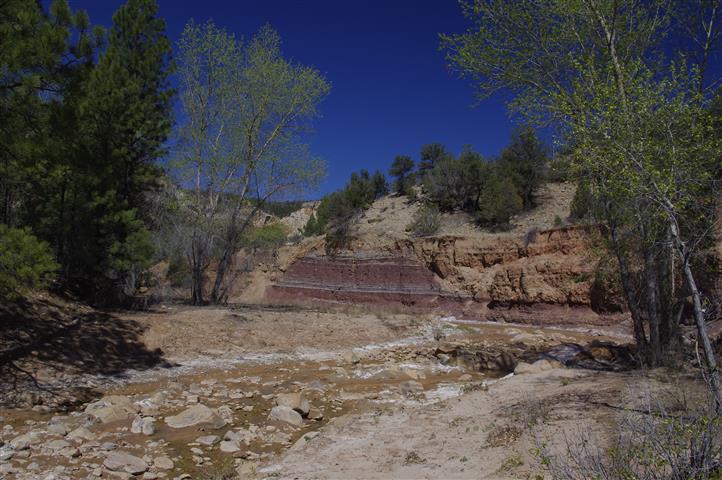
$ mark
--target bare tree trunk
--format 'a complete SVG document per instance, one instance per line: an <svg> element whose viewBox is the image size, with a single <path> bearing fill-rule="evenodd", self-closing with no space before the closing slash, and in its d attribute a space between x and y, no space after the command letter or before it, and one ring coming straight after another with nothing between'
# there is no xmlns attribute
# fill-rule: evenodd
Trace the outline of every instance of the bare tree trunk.
<svg viewBox="0 0 722 480"><path fill-rule="evenodd" d="M720 389L720 384L719 373L715 355L707 332L705 319L701 301L701 297L692 271L688 261L686 259L683 263L683 269L687 285L693 297L694 313L695 321L698 332L698 337L702 344L709 377L710 385L714 392L717 412L722 411L722 392Z"/></svg>
<svg viewBox="0 0 722 480"><path fill-rule="evenodd" d="M210 301L214 303L221 303L225 295L224 281L227 271L229 270L234 252L234 247L237 243L238 234L236 231L235 222L235 218L229 226L228 232L226 238L226 243L217 267L216 275L210 298Z"/></svg>
<svg viewBox="0 0 722 480"><path fill-rule="evenodd" d="M194 305L204 305L203 292L203 276L205 268L203 254L203 247L199 244L199 240L195 233L192 239L190 260L191 272L191 303Z"/></svg>
<svg viewBox="0 0 722 480"><path fill-rule="evenodd" d="M621 245L617 230L612 219L610 222L610 230L613 246L619 267L620 278L625 297L626 302L632 317L635 337L635 341L642 351L646 352L648 343L646 335L644 330L643 321L635 298L633 289L630 281L631 275L628 263L626 258L621 250Z"/></svg>
<svg viewBox="0 0 722 480"><path fill-rule="evenodd" d="M653 366L658 366L661 359L660 332L660 323L657 296L657 281L653 255L650 247L648 245L643 247L645 249L644 254L644 270L647 310L649 325L649 338L650 346L649 350L650 358L650 364Z"/></svg>
<svg viewBox="0 0 722 480"><path fill-rule="evenodd" d="M203 305L204 302L203 297L203 272L199 265L194 263L192 267L191 284L191 301L193 305Z"/></svg>
<svg viewBox="0 0 722 480"><path fill-rule="evenodd" d="M675 243L678 253L681 258L682 268L686 284L693 298L694 316L698 334L698 339L702 345L707 371L709 378L710 387L714 394L717 412L722 411L722 392L720 389L720 383L718 367L715 354L710 341L706 326L706 322L702 305L701 296L689 262L689 256L686 248L679 235L676 223L672 220L670 225L671 233Z"/></svg>

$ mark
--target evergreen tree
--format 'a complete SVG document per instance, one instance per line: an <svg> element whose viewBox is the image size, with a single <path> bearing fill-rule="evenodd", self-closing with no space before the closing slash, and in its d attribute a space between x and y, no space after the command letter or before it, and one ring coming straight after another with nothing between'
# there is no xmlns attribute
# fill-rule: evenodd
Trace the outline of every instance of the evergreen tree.
<svg viewBox="0 0 722 480"><path fill-rule="evenodd" d="M173 68L170 60L171 44L165 34L165 21L158 17L158 7L155 0L130 0L117 10L113 17L113 25L109 32L107 48L89 79L85 97L80 106L83 129L87 134L82 148L88 166L92 172L84 203L89 206L90 223L100 236L96 236L89 232L81 261L81 271L91 270L96 275L108 275L114 279L123 280L147 262L149 252L147 235L139 214L144 201L143 195L152 185L159 172L155 162L164 152L163 146L172 125L171 108L172 90L167 79ZM130 292L135 286L132 281L124 286Z"/></svg>
<svg viewBox="0 0 722 480"><path fill-rule="evenodd" d="M423 146L420 151L419 174L422 176L433 168L438 163L446 159L450 159L452 156L446 150L444 145L439 143L431 143Z"/></svg>
<svg viewBox="0 0 722 480"><path fill-rule="evenodd" d="M397 155L394 159L390 171L391 176L396 177L395 185L395 191L399 194L408 194L413 184L413 176L412 172L414 167L414 161L409 156L403 155Z"/></svg>
<svg viewBox="0 0 722 480"><path fill-rule="evenodd" d="M545 178L546 169L549 161L546 147L538 138L533 128L526 127L513 132L511 143L502 153L499 161L501 166L512 179L517 188L525 209L534 208L534 194Z"/></svg>
<svg viewBox="0 0 722 480"><path fill-rule="evenodd" d="M382 172L377 170L374 174L371 180L373 185L374 199L378 199L388 194L389 192L388 182Z"/></svg>

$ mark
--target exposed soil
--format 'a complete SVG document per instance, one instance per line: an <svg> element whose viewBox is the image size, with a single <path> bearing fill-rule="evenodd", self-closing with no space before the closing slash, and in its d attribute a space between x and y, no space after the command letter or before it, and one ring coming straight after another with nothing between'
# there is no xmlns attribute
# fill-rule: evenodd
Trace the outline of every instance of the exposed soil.
<svg viewBox="0 0 722 480"><path fill-rule="evenodd" d="M573 392L571 405L578 401L574 395L590 395L595 384L597 400L622 390L629 374L592 373L580 370L562 370L502 379L519 359L531 362L557 345L618 344L628 341L627 333L599 327L566 329L465 321L416 315L373 315L360 312L238 306L227 308L160 307L151 313L103 313L106 323L128 331L106 330L124 345L129 335L146 351L158 355L157 362L128 362L132 369L105 369L94 366L87 356L100 351L59 353L53 369L45 373L46 356L16 354L15 362L43 375L38 385L58 396L65 394L57 387L92 384L87 397L71 402L0 409L5 425L0 436L0 456L6 460L0 467L1 478L35 479L52 474L57 478L130 477L110 461L118 452L130 454L142 465L144 478L180 478L184 473L196 478L237 471L245 476L302 478L409 477L493 477L512 440L515 449L524 450L527 440L515 430L494 433L505 446L480 451L486 435L498 425L506 425L508 414L524 411L521 400L561 402L559 394ZM297 426L268 417L279 393L302 392L315 411ZM200 403L225 418L223 428L205 424L173 429L164 420ZM134 407L127 417L102 423L87 402L102 397L128 399ZM139 419L155 419L152 435L130 432L137 410ZM100 312L85 311L75 329L91 328ZM235 452L221 451L219 441L242 434L246 440L232 444ZM89 361L71 364L64 371L59 363L76 355ZM82 426L93 439L79 439L71 433ZM95 341L108 347L115 345L112 338L100 334ZM158 466L165 457L174 465L167 471ZM31 438L27 447L19 448L18 438ZM571 378L570 384L560 390L560 378ZM115 355L126 351L110 348Z"/></svg>

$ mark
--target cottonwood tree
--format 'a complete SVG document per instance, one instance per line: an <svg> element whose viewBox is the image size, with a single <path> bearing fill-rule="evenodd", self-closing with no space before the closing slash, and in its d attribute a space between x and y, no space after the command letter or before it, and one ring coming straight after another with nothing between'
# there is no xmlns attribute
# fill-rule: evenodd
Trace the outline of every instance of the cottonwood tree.
<svg viewBox="0 0 722 480"><path fill-rule="evenodd" d="M179 43L180 94L183 111L176 165L180 178L193 189L185 206L191 227L190 244L187 254L192 274L192 300L194 304L203 304L203 276L215 254L218 263L210 295L211 302L219 302L225 298L227 287L225 279L241 237L265 202L278 195L299 192L316 184L324 173L323 163L311 155L302 140L309 129L310 121L318 115L318 105L331 89L318 70L289 61L282 56L279 35L268 26L263 27L245 46L233 36L210 22L200 25L191 22L185 28Z"/></svg>
<svg viewBox="0 0 722 480"><path fill-rule="evenodd" d="M528 1L478 0L463 2L464 13L476 24L468 33L441 37L453 67L474 79L482 98L501 90L513 91L512 108L538 123L555 125L574 147L573 169L589 185L600 219L604 222L610 246L617 259L620 277L634 325L636 341L650 363L657 366L678 338L676 326L686 297L692 297L695 321L718 404L722 402L715 358L706 331L702 296L692 266L697 253L718 220L711 207L718 202L721 147L712 130L713 120L709 114L708 59L719 43L720 4L716 1L681 2L628 0Z"/></svg>

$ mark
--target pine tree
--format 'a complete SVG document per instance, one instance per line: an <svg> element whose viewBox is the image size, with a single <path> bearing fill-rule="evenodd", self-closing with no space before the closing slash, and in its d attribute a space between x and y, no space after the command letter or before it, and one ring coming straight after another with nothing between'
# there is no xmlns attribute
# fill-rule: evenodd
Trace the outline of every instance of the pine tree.
<svg viewBox="0 0 722 480"><path fill-rule="evenodd" d="M168 79L173 67L170 57L171 45L165 34L165 21L158 17L158 7L155 0L130 0L116 11L108 37L108 46L87 83L86 97L80 106L83 128L87 135L83 147L86 161L91 173L86 190L86 203L90 208L92 231L87 231L88 254L83 255L84 269L94 269L93 274L128 281L128 275L135 277L138 269L146 263L149 251L141 215L145 192L152 186L159 172L155 162L164 153L163 146L172 125L171 102L174 93ZM131 291L134 286L132 281L123 286Z"/></svg>

